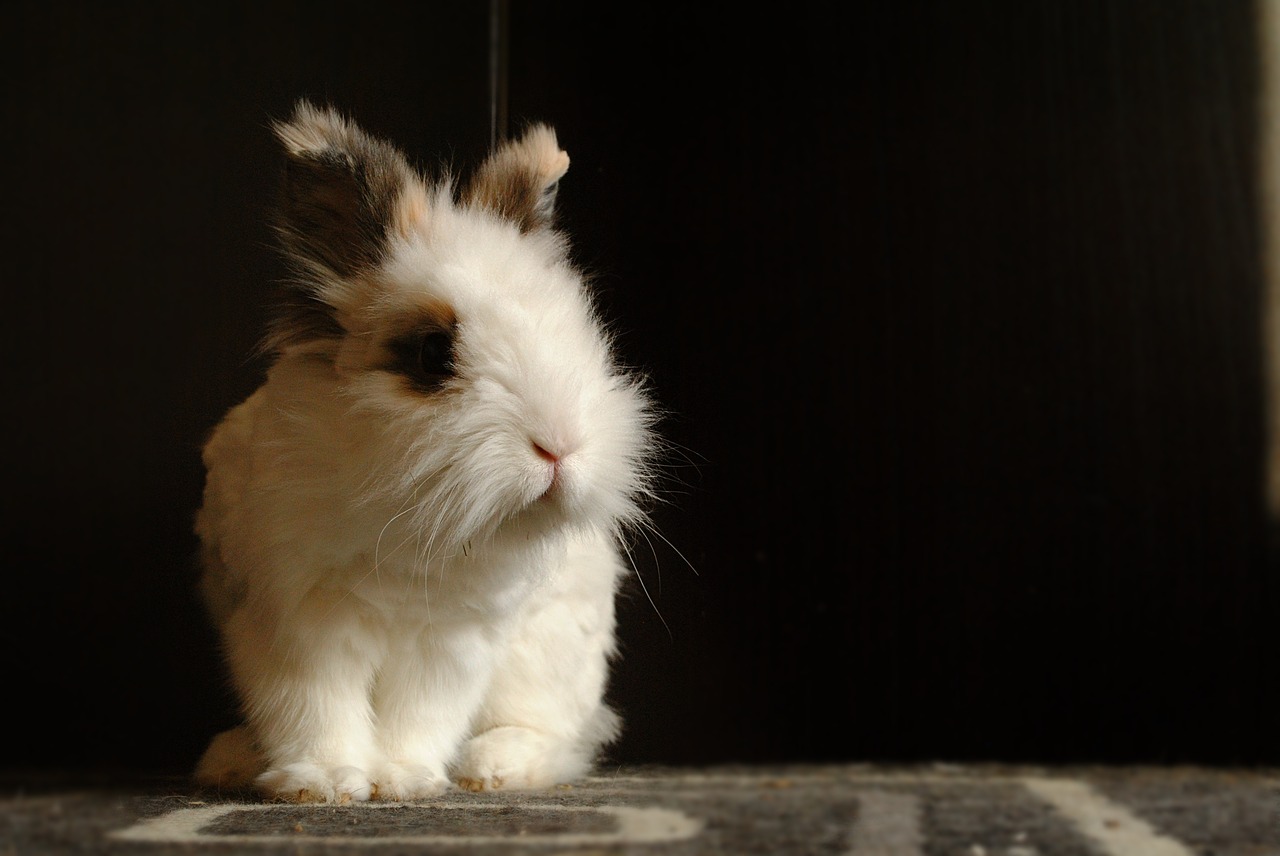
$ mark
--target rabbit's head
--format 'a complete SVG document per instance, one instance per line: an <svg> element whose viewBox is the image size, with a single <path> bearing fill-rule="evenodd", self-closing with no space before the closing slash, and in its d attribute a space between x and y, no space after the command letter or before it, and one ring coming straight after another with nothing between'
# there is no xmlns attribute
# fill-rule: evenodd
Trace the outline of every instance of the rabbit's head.
<svg viewBox="0 0 1280 856"><path fill-rule="evenodd" d="M616 364L608 335L581 275L570 262L564 237L552 227L555 188L570 164L550 128L538 124L499 148L464 182L426 180L393 145L371 137L338 113L301 102L290 120L275 127L288 155L279 229L293 275L266 342L279 363L307 364L310 381L296 396L325 396L340 404L340 417L326 431L337 439L333 455L352 454L370 463L353 501L388 500L407 515L406 521L440 547L514 534L521 538L579 526L618 532L643 518L642 504L651 491L652 412L641 382Z"/></svg>

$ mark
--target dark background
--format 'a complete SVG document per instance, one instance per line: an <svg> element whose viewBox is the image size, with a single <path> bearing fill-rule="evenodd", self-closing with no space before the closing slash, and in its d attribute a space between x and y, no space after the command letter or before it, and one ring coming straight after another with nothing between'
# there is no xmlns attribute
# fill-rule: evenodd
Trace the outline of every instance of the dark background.
<svg viewBox="0 0 1280 856"><path fill-rule="evenodd" d="M635 551L638 575L621 607L623 651L611 691L629 726L611 761L685 763L936 759L1280 764L1279 603L1264 503L1263 278L1257 142L1260 84L1253 5L1245 2L982 1L767 5L511 3L509 121L548 120L574 161L560 194L561 220L618 328L625 360L647 372L670 415L663 432L684 453L671 461L669 502L654 513L664 538ZM185 771L234 712L194 590L192 518L203 485L198 452L207 430L262 378L253 354L278 266L265 222L280 161L267 126L300 95L331 102L426 165L475 163L489 141L487 3L100 4L22 2L5 35L9 207L5 243L4 357L9 380L3 521L8 587L0 598L7 735L0 761L17 768L114 768Z"/></svg>

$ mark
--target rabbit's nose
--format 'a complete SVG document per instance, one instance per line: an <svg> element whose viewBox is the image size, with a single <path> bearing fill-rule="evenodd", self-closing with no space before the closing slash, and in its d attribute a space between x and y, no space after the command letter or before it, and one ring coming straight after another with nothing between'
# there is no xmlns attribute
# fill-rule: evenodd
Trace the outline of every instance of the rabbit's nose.
<svg viewBox="0 0 1280 856"><path fill-rule="evenodd" d="M562 456L550 451L547 446L535 440L531 444L536 455L547 463L548 469L546 473L547 482L539 498L544 500L551 495L563 481Z"/></svg>
<svg viewBox="0 0 1280 856"><path fill-rule="evenodd" d="M551 451L535 440L533 446L535 453L540 457L554 465L559 463L561 456Z"/></svg>

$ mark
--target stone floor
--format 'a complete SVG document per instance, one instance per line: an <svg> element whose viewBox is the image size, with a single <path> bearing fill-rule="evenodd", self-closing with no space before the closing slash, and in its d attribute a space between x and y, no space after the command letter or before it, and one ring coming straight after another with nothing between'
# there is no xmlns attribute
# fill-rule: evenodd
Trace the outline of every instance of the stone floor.
<svg viewBox="0 0 1280 856"><path fill-rule="evenodd" d="M938 765L897 767L849 766L703 769L621 768L573 784L525 793L474 793L455 791L414 804L365 804L334 807L265 804L251 794L203 793L182 780L113 781L102 777L6 777L0 808L0 856L48 854L370 854L467 854L471 856L645 854L840 854L862 856L1280 856L1280 770L1221 770L1198 768L1022 768Z"/></svg>

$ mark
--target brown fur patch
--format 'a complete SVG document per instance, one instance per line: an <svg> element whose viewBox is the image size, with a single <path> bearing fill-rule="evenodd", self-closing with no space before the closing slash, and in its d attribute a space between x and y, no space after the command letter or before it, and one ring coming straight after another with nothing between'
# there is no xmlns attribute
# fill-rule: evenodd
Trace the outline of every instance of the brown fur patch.
<svg viewBox="0 0 1280 856"><path fill-rule="evenodd" d="M444 372L425 372L422 365L423 341L431 336L447 343L451 351L458 321L454 310L446 302L425 296L417 308L398 317L382 345L377 368L400 375L411 390L430 395L439 392L453 375L454 368L452 361Z"/></svg>
<svg viewBox="0 0 1280 856"><path fill-rule="evenodd" d="M376 269L384 258L391 229L403 234L426 213L426 195L422 180L395 146L371 137L332 109L322 109L302 100L289 121L276 124L275 131L287 155L276 221L282 245L295 272L277 306L265 347L272 349L317 345L324 349L344 335L339 299L351 281Z"/></svg>
<svg viewBox="0 0 1280 856"><path fill-rule="evenodd" d="M427 295L423 295L417 298L415 307L397 312L397 319L389 326L394 335L425 329L451 329L457 325L458 319L452 306L439 298Z"/></svg>
<svg viewBox="0 0 1280 856"><path fill-rule="evenodd" d="M483 207L515 223L525 232L549 224L553 214L555 185L569 168L569 155L560 149L553 130L543 125L534 125L519 139L507 143L492 154L475 173L464 189L461 198L464 204Z"/></svg>
<svg viewBox="0 0 1280 856"><path fill-rule="evenodd" d="M387 236L402 189L418 180L400 152L388 144L369 138L354 127L342 126L332 134L324 148L291 151L285 172L279 225L287 250L307 264L319 264L340 276L349 276L358 271L375 267L382 258Z"/></svg>

